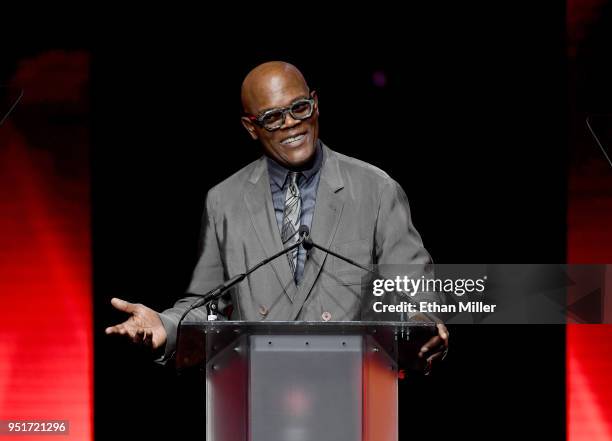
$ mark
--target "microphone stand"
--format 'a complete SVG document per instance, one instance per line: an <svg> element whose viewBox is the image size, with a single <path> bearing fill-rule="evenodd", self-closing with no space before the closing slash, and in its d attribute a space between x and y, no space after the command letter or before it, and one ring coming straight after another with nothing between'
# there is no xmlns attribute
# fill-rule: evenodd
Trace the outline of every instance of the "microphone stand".
<svg viewBox="0 0 612 441"><path fill-rule="evenodd" d="M208 315L209 321L216 320L217 317L215 313L217 309L216 303L221 296L234 286L243 280L249 275L261 267L282 255L302 245L307 236L303 230L299 230L300 238L296 243L265 259L245 272L234 276L220 285L201 296L202 298L196 301L189 306L181 316L177 324L177 333L176 344L178 344L180 333L180 325L185 318L192 310L207 304L212 304Z"/></svg>

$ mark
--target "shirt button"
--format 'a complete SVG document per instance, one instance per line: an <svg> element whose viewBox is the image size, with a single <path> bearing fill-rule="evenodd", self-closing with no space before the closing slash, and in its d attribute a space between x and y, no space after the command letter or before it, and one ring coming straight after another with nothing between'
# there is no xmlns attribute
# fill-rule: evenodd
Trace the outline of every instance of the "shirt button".
<svg viewBox="0 0 612 441"><path fill-rule="evenodd" d="M267 307L263 305L262 304L259 308L259 311L260 315L265 316L267 315L269 311Z"/></svg>
<svg viewBox="0 0 612 441"><path fill-rule="evenodd" d="M326 311L322 315L322 319L325 321L329 321L331 318L331 313Z"/></svg>

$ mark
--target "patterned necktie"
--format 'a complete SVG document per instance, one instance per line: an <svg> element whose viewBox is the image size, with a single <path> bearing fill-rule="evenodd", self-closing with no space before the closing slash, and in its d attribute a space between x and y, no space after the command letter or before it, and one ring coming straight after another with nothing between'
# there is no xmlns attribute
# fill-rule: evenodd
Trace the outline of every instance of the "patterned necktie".
<svg viewBox="0 0 612 441"><path fill-rule="evenodd" d="M285 203L283 217L281 237L284 247L290 246L298 241L298 230L300 225L301 205L300 192L297 184L297 180L299 173L290 171L289 176L290 181L285 196ZM297 262L298 248L296 248L287 254L291 270L295 279Z"/></svg>

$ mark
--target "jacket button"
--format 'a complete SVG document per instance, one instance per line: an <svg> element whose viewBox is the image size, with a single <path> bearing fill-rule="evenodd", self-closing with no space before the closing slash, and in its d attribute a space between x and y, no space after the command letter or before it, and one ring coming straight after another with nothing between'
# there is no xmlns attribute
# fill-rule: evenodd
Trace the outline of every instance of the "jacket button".
<svg viewBox="0 0 612 441"><path fill-rule="evenodd" d="M326 311L322 315L322 319L325 321L329 321L331 318L331 313Z"/></svg>
<svg viewBox="0 0 612 441"><path fill-rule="evenodd" d="M267 307L262 305L259 307L259 311L260 315L265 316L267 315L269 311Z"/></svg>

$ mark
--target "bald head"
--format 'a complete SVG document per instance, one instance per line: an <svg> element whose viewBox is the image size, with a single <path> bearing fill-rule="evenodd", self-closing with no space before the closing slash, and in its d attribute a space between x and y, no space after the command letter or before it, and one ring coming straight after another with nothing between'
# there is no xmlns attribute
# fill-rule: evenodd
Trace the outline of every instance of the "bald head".
<svg viewBox="0 0 612 441"><path fill-rule="evenodd" d="M286 168L297 170L305 168L314 161L318 137L318 100L315 94L311 93L301 72L294 66L286 62L275 61L262 64L256 67L247 75L242 84L241 94L243 109L248 115L242 116L242 123L252 139L259 140L264 149L264 153ZM270 115L279 115L279 127L267 128L253 117L260 117L265 111ZM293 105L299 106L305 116L287 111ZM285 109L281 112L268 112L273 109Z"/></svg>
<svg viewBox="0 0 612 441"><path fill-rule="evenodd" d="M249 72L242 83L241 94L243 109L246 113L256 114L261 111L261 104L268 101L271 96L277 95L281 95L286 89L298 87L303 89L308 92L308 86L301 72L293 65L289 63L280 61L271 61L259 65Z"/></svg>

